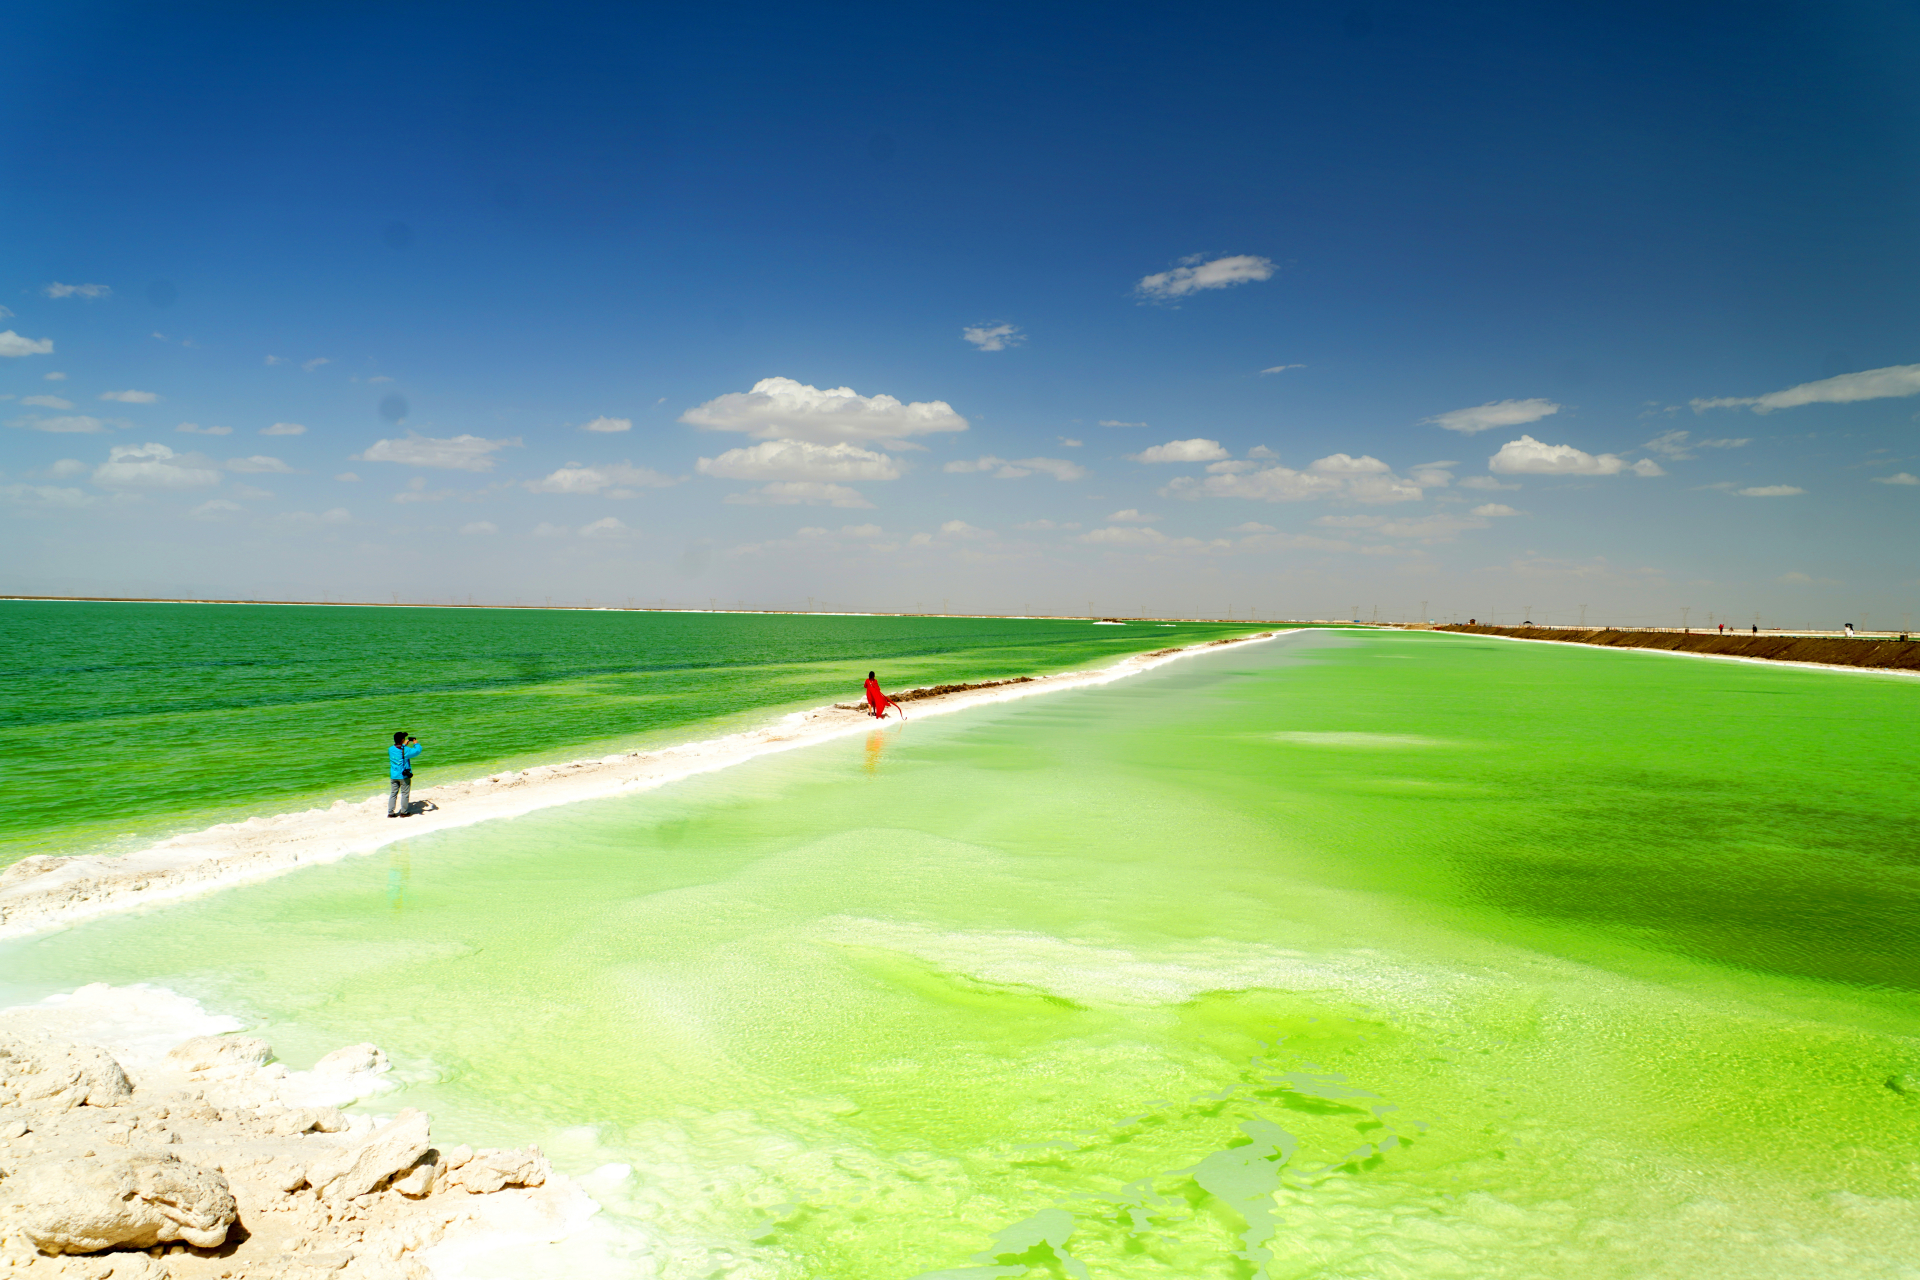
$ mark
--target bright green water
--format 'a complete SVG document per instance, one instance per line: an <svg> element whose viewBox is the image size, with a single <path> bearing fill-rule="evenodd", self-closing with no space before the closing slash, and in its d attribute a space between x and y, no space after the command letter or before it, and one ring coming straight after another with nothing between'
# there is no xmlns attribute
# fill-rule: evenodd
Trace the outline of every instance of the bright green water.
<svg viewBox="0 0 1920 1280"><path fill-rule="evenodd" d="M593 1184L607 1211L566 1262L503 1252L490 1275L910 1277L1912 1277L1920 1254L1920 1101L1885 1084L1920 1067L1920 857L1904 752L1920 685L1899 679L1417 635L1309 636L1200 657L1119 684L935 718L753 763L655 792L418 838L376 856L0 949L14 999L97 980L157 982L250 1018L294 1066L363 1037L386 1046L411 1084L376 1107L426 1106L443 1134L479 1143L541 1141L568 1170L629 1162L633 1178Z"/></svg>
<svg viewBox="0 0 1920 1280"><path fill-rule="evenodd" d="M284 812L384 790L390 734L406 728L429 745L418 765L419 784L726 731L794 707L858 699L866 670L879 669L886 688L996 678L1108 663L1132 653L1255 630L1220 624L1097 626L1077 621L322 607L0 602L0 760L0 867L28 854L136 847L154 838L264 811Z"/></svg>

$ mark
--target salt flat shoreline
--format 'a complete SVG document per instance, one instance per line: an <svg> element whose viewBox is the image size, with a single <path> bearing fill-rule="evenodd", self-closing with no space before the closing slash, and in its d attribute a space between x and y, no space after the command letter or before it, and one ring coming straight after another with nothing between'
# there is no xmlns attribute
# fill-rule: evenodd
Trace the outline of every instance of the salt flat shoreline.
<svg viewBox="0 0 1920 1280"><path fill-rule="evenodd" d="M1434 628L1426 630L1428 634L1445 635L1466 639L1492 639L1525 644L1536 643L1621 653L1659 654L1733 662L1776 668L1789 668L1915 679L1920 677L1920 671L1887 667L1871 667L1834 663L1810 662L1683 649L1597 645L1579 641L1499 634L1491 631L1456 631Z"/></svg>
<svg viewBox="0 0 1920 1280"><path fill-rule="evenodd" d="M435 808L402 821L385 817L386 789L361 802L336 801L330 808L247 819L164 840L133 853L27 857L0 872L0 939L18 938L145 906L176 901L377 850L403 839L581 801L635 793L768 755L878 728L865 712L832 705L786 715L770 725L705 741L507 772L414 790L414 800L432 802ZM1300 633L1297 627L1134 655L1103 668L1059 673L914 699L912 716L951 713L982 705L1110 683L1194 654Z"/></svg>

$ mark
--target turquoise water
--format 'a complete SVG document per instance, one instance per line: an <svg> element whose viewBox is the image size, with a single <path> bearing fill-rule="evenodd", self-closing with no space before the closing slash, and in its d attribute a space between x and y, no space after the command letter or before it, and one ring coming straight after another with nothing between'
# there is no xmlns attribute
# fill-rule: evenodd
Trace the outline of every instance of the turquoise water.
<svg viewBox="0 0 1920 1280"><path fill-rule="evenodd" d="M1245 625L1095 626L1082 621L403 608L0 602L0 757L8 762L0 797L0 867L28 854L116 850L255 813L291 811L384 789L385 745L395 729L409 729L430 747L419 763L419 784L700 736L763 721L773 711L857 699L866 670L878 669L887 688L1022 675L1108 663L1127 654L1256 630Z"/></svg>
<svg viewBox="0 0 1920 1280"><path fill-rule="evenodd" d="M376 1105L428 1107L440 1132L474 1142L540 1142L571 1172L630 1164L631 1178L600 1175L590 1261L503 1253L489 1274L693 1277L1739 1277L1912 1276L1920 1253L1920 1102L1885 1083L1920 1068L1920 859L1904 745L1920 706L1920 684L1892 678L1425 635L1323 633L1198 657L1116 684L910 722L628 797L424 836L370 856L0 949L12 999L97 981L155 981L246 1017L295 1066L364 1037L393 1053L406 1087Z"/></svg>

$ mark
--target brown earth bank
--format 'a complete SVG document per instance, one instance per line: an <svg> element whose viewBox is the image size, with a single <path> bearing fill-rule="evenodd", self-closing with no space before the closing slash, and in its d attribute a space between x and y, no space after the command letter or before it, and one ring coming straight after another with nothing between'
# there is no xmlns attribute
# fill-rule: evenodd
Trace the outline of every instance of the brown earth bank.
<svg viewBox="0 0 1920 1280"><path fill-rule="evenodd" d="M1844 639L1785 635L1750 635L1597 629L1593 630L1447 625L1431 628L1438 631L1499 636L1623 648L1654 649L1769 660L1880 669L1920 671L1920 642L1893 640Z"/></svg>

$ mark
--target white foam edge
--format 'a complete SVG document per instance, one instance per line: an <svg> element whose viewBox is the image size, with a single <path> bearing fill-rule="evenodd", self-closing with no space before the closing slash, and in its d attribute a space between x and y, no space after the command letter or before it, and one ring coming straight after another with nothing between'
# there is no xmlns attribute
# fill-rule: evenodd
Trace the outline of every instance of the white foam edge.
<svg viewBox="0 0 1920 1280"><path fill-rule="evenodd" d="M402 840L582 801L632 794L774 754L858 734L879 727L868 714L830 706L787 714L770 725L713 739L650 750L508 772L416 790L413 798L450 804L408 819L387 819L384 793L357 804L337 800L331 808L247 819L169 838L136 853L74 855L23 877L0 872L0 940L30 936L143 906L179 901L372 852ZM1187 657L1303 633L1302 627L1185 646L1170 653L1132 655L1104 668L1057 673L912 703L914 719L1114 682Z"/></svg>

